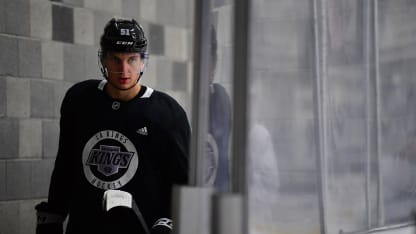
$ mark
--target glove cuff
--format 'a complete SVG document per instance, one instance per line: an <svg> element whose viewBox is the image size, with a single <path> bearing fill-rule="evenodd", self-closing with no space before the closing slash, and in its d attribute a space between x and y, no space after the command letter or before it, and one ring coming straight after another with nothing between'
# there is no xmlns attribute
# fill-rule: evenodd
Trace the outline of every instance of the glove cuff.
<svg viewBox="0 0 416 234"><path fill-rule="evenodd" d="M56 212L51 211L51 210L46 202L43 202L35 206L37 218L37 223L38 225L43 224L63 223L65 219L66 218Z"/></svg>

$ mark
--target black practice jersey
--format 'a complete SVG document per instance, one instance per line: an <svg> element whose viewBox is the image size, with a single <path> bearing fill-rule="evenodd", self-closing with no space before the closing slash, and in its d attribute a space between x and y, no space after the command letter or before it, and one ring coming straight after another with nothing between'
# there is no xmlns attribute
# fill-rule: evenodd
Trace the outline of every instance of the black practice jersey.
<svg viewBox="0 0 416 234"><path fill-rule="evenodd" d="M147 223L150 227L158 218L170 218L171 189L173 184L187 184L187 171L190 129L185 112L175 100L166 94L143 86L135 98L127 102L120 102L111 98L104 92L105 80L88 80L77 84L68 90L62 104L61 111L59 148L51 181L48 201L50 205L64 215L69 214L67 233L103 233L103 222L102 197L105 190L112 189L119 189L132 194Z"/></svg>

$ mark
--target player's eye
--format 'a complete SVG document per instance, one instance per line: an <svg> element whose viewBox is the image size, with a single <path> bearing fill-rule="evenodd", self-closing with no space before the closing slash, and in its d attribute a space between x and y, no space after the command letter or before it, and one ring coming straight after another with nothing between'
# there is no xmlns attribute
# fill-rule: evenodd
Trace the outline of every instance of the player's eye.
<svg viewBox="0 0 416 234"><path fill-rule="evenodd" d="M139 60L138 57L134 56L136 57L131 57L128 59L128 63L131 65L136 65L137 64Z"/></svg>
<svg viewBox="0 0 416 234"><path fill-rule="evenodd" d="M110 58L109 58L111 62L118 63L120 63L121 60L115 56L110 56Z"/></svg>

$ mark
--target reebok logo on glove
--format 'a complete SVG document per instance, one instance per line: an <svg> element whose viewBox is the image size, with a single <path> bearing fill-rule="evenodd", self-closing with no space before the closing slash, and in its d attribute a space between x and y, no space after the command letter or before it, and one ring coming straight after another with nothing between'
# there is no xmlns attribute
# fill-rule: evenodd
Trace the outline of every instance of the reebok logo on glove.
<svg viewBox="0 0 416 234"><path fill-rule="evenodd" d="M173 228L172 220L167 218L161 218L159 219L158 219L152 227L153 229L159 226L163 226L168 228L171 229Z"/></svg>

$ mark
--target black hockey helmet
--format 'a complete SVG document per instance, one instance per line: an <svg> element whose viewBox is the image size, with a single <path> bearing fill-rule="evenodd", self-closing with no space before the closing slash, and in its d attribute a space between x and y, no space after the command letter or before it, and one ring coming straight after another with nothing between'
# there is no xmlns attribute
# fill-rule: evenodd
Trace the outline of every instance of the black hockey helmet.
<svg viewBox="0 0 416 234"><path fill-rule="evenodd" d="M126 19L120 19L112 18L106 25L102 36L100 42L101 52L115 51L116 52L135 52L139 53L143 55L147 54L147 40L144 34L143 28L133 19L130 20Z"/></svg>
<svg viewBox="0 0 416 234"><path fill-rule="evenodd" d="M109 77L108 76L108 72L106 68L102 65L102 60L109 51L116 52L123 52L140 53L141 58L144 65L139 72L139 77L141 77L147 65L148 59L147 44L147 40L144 34L143 28L133 19L120 19L112 18L106 25L104 28L104 32L100 40L100 49L98 52L100 70L105 78Z"/></svg>

